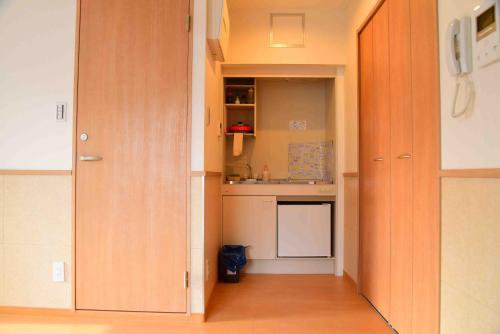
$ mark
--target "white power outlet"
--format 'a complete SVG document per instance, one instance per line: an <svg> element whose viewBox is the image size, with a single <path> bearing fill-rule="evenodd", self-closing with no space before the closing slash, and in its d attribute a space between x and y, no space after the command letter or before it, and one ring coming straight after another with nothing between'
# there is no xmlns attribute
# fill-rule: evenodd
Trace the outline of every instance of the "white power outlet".
<svg viewBox="0 0 500 334"><path fill-rule="evenodd" d="M56 261L58 262L53 262L52 267L52 281L55 282L64 282L65 280L65 264L64 262Z"/></svg>

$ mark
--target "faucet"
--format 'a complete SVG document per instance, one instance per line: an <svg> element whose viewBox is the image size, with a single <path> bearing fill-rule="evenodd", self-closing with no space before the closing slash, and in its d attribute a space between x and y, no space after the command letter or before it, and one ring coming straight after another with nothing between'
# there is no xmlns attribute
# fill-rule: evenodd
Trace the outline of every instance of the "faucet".
<svg viewBox="0 0 500 334"><path fill-rule="evenodd" d="M247 177L251 179L253 178L252 169L251 165L247 163L245 167L247 168L249 172L249 177Z"/></svg>

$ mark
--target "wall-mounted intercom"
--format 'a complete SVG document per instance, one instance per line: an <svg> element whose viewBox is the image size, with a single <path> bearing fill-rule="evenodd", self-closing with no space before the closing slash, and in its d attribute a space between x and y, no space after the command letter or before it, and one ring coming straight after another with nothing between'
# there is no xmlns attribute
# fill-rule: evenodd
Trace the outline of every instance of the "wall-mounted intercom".
<svg viewBox="0 0 500 334"><path fill-rule="evenodd" d="M484 67L500 59L500 0L485 0L482 4L474 8L475 41L476 43L476 55L475 57L479 66Z"/></svg>
<svg viewBox="0 0 500 334"><path fill-rule="evenodd" d="M467 16L452 20L448 28L447 39L448 51L448 67L451 74L455 76L461 74L466 74L472 72L472 54L471 31L471 18Z"/></svg>
<svg viewBox="0 0 500 334"><path fill-rule="evenodd" d="M457 77L456 81L456 85L451 115L455 118L462 116L468 111L471 110L475 94L474 85L468 76L473 70L471 22L471 17L466 16L459 19L454 19L450 22L446 38L447 48L447 63L450 74Z"/></svg>

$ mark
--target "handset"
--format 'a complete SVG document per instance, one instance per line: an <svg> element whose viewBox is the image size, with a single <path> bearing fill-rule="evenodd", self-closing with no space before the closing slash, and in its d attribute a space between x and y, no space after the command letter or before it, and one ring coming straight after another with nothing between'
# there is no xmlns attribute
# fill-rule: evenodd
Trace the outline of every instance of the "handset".
<svg viewBox="0 0 500 334"><path fill-rule="evenodd" d="M450 73L455 76L472 72L472 62L471 19L468 15L459 19L452 20L448 28L447 37L447 46L448 66Z"/></svg>
<svg viewBox="0 0 500 334"><path fill-rule="evenodd" d="M457 77L452 109L451 113L452 117L457 118L463 115L473 108L475 93L474 85L468 75L473 71L472 58L472 50L471 19L468 15L459 19L452 20L448 28L447 36L447 62L450 74Z"/></svg>
<svg viewBox="0 0 500 334"><path fill-rule="evenodd" d="M465 16L460 19L460 33L458 36L460 69L461 73L466 74L473 72L472 63L472 35L471 30L472 22L470 16Z"/></svg>
<svg viewBox="0 0 500 334"><path fill-rule="evenodd" d="M448 28L446 40L447 44L447 62L449 71L451 75L455 76L459 75L461 71L459 59L459 54L458 45L459 43L458 36L460 33L460 23L458 19L453 19L450 23Z"/></svg>

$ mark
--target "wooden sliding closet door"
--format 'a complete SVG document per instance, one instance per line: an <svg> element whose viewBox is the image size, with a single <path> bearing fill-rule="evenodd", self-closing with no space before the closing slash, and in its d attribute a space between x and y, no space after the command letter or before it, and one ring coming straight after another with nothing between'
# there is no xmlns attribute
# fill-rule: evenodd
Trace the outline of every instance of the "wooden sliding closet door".
<svg viewBox="0 0 500 334"><path fill-rule="evenodd" d="M391 145L390 159L391 163L391 240L391 264L390 313L389 320L393 328L401 334L411 334L412 308L412 285L413 223L412 197L413 187L412 167L413 163L412 112L411 34L410 25L410 0L387 0L389 8L390 77Z"/></svg>
<svg viewBox="0 0 500 334"><path fill-rule="evenodd" d="M413 140L413 177L414 181L413 200L413 317L412 326L414 334L439 334L440 260L440 180L439 176L440 164L440 120L438 22L437 0L411 0L412 80Z"/></svg>
<svg viewBox="0 0 500 334"><path fill-rule="evenodd" d="M388 6L384 4L360 34L360 89L361 93L360 106L360 227L360 254L361 292L379 311L384 317L388 317L390 306L390 175L390 144L389 65Z"/></svg>
<svg viewBox="0 0 500 334"><path fill-rule="evenodd" d="M439 254L440 238L439 181L439 102L437 0L385 0L378 8L359 34L360 128L360 289L399 334L439 334Z"/></svg>
<svg viewBox="0 0 500 334"><path fill-rule="evenodd" d="M160 312L186 312L186 290L184 286L184 274L187 264L187 211L188 33L185 27L185 20L189 10L189 0L81 0L80 19L78 90L76 192L76 309Z"/></svg>

